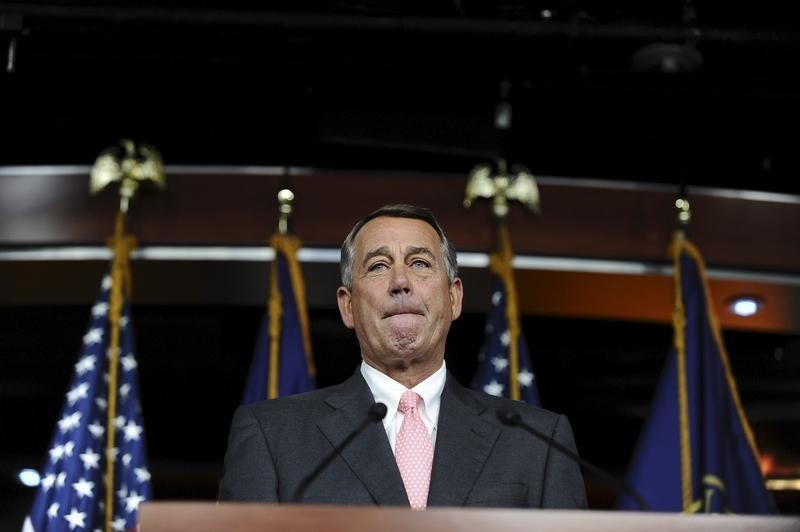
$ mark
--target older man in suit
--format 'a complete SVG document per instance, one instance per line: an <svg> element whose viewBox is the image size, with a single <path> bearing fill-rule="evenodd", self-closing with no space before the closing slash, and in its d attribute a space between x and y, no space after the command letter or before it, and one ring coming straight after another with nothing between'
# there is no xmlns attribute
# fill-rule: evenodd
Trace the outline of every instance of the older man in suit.
<svg viewBox="0 0 800 532"><path fill-rule="evenodd" d="M341 262L342 284L336 294L343 323L356 332L363 361L353 376L340 385L238 408L232 423L219 494L220 500L290 502L298 487L329 453L362 425L371 405L379 401L389 408L381 423L369 425L304 489L299 503L320 503L410 506L413 510L434 506L473 506L559 508L586 508L585 490L579 467L563 454L517 428L506 427L497 420L496 411L512 403L524 421L574 451L575 445L567 418L542 409L466 389L447 373L444 357L446 339L451 322L460 316L464 288L457 274L456 251L429 210L408 205L388 205L368 215L356 224L343 244Z"/></svg>

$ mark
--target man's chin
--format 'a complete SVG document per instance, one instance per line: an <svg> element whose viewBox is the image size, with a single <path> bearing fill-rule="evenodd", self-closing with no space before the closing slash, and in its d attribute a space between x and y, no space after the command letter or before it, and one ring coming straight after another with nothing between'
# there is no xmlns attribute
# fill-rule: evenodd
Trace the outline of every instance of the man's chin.
<svg viewBox="0 0 800 532"><path fill-rule="evenodd" d="M396 357L401 358L414 358L414 357L419 349L419 343L416 334L412 335L408 335L395 337L391 343L391 348Z"/></svg>

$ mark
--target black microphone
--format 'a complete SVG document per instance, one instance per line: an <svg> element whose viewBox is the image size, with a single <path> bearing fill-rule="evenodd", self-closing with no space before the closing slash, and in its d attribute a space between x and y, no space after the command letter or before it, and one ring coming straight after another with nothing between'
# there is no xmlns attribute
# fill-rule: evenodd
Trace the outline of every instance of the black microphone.
<svg viewBox="0 0 800 532"><path fill-rule="evenodd" d="M650 508L637 492L620 481L612 475L585 460L569 449L552 438L537 430L523 421L518 411L509 406L501 406L497 411L497 416L501 423L510 426L517 426L548 444L585 468L597 476L613 485L619 490L632 498L638 504L640 511L650 511Z"/></svg>
<svg viewBox="0 0 800 532"><path fill-rule="evenodd" d="M304 478L295 491L291 501L297 503L311 484L332 461L370 424L380 422L385 416L387 412L387 408L385 404L381 403L373 403L368 409L366 419L336 447L325 458L309 475Z"/></svg>

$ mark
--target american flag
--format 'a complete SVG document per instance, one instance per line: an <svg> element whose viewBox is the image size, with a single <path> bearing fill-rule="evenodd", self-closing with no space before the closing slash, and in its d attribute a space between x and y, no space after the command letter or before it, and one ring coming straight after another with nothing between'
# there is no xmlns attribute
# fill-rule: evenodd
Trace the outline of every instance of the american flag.
<svg viewBox="0 0 800 532"><path fill-rule="evenodd" d="M128 305L124 304L120 324L120 349L115 426L115 448L106 453L107 396L108 380L108 345L111 335L108 317L111 278L107 275L103 280L100 294L92 310L91 320L83 339L83 346L55 430L34 502L23 526L23 532L103 530L105 523L105 500L106 454L114 461L112 530L117 531L136 529L139 503L151 498L150 474L147 467L145 439L138 390L137 365L134 350L134 333Z"/></svg>
<svg viewBox="0 0 800 532"><path fill-rule="evenodd" d="M473 383L474 388L495 396L515 399L539 406L540 402L528 348L520 326L512 262L513 258L508 230L505 225L500 225L498 233L499 247L491 256L490 265L493 280L492 285L491 305L485 331L485 342L479 353L479 367ZM516 368L515 374L511 373Z"/></svg>
<svg viewBox="0 0 800 532"><path fill-rule="evenodd" d="M476 376L475 388L495 396L512 397L511 390L510 368L512 355L510 351L511 333L506 313L508 301L505 287L501 277L494 276L490 312L487 320L484 344L479 353L479 369ZM524 336L521 331L517 340L518 350L518 360L517 383L520 400L536 405L540 405L539 397L528 349Z"/></svg>

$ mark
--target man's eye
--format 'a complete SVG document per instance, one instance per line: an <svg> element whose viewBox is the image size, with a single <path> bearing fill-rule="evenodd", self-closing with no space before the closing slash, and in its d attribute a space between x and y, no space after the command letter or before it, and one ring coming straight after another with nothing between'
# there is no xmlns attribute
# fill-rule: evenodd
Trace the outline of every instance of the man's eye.
<svg viewBox="0 0 800 532"><path fill-rule="evenodd" d="M428 262L421 259L415 259L411 264L412 268L423 269L427 268L431 265Z"/></svg>
<svg viewBox="0 0 800 532"><path fill-rule="evenodd" d="M383 271L387 266L383 263L376 263L372 265L368 268L369 273L370 272Z"/></svg>

